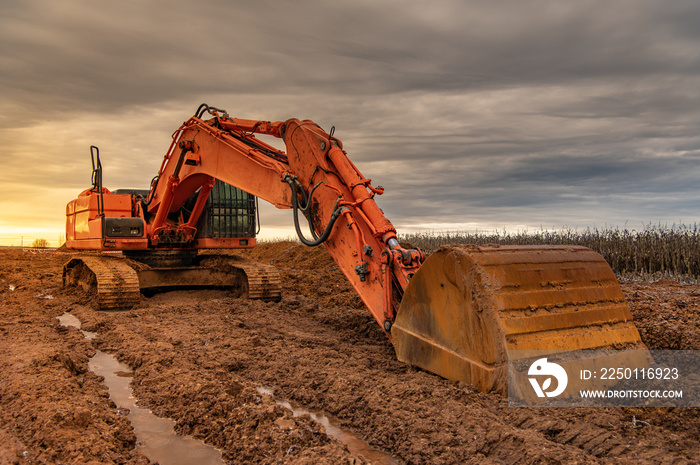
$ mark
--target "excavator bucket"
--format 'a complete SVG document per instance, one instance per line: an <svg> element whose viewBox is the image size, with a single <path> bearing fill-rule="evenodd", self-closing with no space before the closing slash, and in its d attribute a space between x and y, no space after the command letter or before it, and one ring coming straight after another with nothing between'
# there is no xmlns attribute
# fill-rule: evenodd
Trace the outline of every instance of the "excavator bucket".
<svg viewBox="0 0 700 465"><path fill-rule="evenodd" d="M449 379L468 383L483 391L507 392L508 351L566 351L592 349L645 349L614 273L600 255L587 248L578 246L446 246L431 254L411 280L405 292L391 332L398 359Z"/></svg>

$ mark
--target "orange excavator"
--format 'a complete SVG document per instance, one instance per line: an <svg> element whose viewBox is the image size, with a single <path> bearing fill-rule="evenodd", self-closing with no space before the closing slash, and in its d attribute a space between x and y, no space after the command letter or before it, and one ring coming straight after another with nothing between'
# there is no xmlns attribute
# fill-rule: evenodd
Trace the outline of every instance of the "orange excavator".
<svg viewBox="0 0 700 465"><path fill-rule="evenodd" d="M149 190L110 191L102 186L102 171L98 149L92 146L93 186L67 205L67 248L101 253L81 253L64 266L64 284L76 284L97 292L100 309L131 308L142 291L186 285L221 286L240 289L253 299L280 300L280 278L274 267L244 260L221 250L255 246L257 197L279 208L290 209L300 241L309 246L324 245L392 343L399 359L449 379L463 381L483 391L506 391L508 350L569 350L643 347L615 275L601 256L587 248L575 246L446 246L427 256L419 249L401 247L396 230L374 200L384 189L371 184L348 158L340 140L311 121L294 119L276 122L231 118L226 111L203 104L177 131ZM282 139L287 150L277 149L263 140L266 135ZM306 236L301 228L302 216L309 226Z"/></svg>

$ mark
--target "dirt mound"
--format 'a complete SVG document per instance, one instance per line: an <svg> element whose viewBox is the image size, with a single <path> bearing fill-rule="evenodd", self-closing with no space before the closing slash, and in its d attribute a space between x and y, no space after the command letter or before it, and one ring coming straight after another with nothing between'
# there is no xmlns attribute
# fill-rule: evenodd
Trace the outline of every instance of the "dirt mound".
<svg viewBox="0 0 700 465"><path fill-rule="evenodd" d="M327 307L350 306L354 308L364 308L364 304L334 261L325 247L308 247L297 242L265 243L258 246L254 250L244 252L245 256L259 261L277 266L281 271L283 278L283 287L292 301L297 301L300 295L314 301L310 305ZM363 320L374 321L367 310Z"/></svg>
<svg viewBox="0 0 700 465"><path fill-rule="evenodd" d="M244 254L258 261L271 264L283 269L289 269L310 272L314 272L319 271L323 273L328 273L341 276L340 271L325 247L308 247L302 244L294 242L280 242L276 243L264 243L249 251L243 251Z"/></svg>
<svg viewBox="0 0 700 465"><path fill-rule="evenodd" d="M674 282L665 280L653 283L635 282L622 284L629 305L643 341L651 350L700 350L700 307L698 303L700 299L700 287L683 285Z"/></svg>
<svg viewBox="0 0 700 465"><path fill-rule="evenodd" d="M572 463L589 464L700 463L698 409L555 408L511 408L501 396L482 393L397 362L393 348L324 248L309 248L293 242L263 244L243 255L278 267L283 278L284 296L280 303L250 302L224 291L178 291L142 298L134 309L124 312L97 312L84 305L82 293L61 288L61 268L67 257L60 254L0 251L0 463L94 463L145 464L149 460L134 450L136 440L126 415L112 404L100 379L88 370L87 361L97 348L114 354L134 370L133 390L141 405L175 421L177 432L193 435L221 449L227 463L367 463L365 459L328 435L324 427L307 415L296 416L275 401L284 399L332 415L371 445L392 455L398 463L472 464ZM622 283L644 342L652 349L698 349L700 286L665 283ZM98 338L88 342L76 329L60 327L55 318L68 310L80 319L84 329L98 333Z"/></svg>

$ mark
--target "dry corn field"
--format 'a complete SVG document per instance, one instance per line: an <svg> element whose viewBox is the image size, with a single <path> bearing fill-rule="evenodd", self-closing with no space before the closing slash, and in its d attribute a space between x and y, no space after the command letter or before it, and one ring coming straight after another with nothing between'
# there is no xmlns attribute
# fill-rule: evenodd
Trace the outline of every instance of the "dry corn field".
<svg viewBox="0 0 700 465"><path fill-rule="evenodd" d="M509 233L510 232L476 233L461 232L436 234L414 234L401 236L401 240L430 253L445 244L488 244L511 245L581 245L592 249L601 254L609 264L615 273L624 278L650 279L669 278L686 282L700 279L700 225L694 224L667 227L661 226L647 226L640 230L618 229L597 230L598 229L527 232Z"/></svg>

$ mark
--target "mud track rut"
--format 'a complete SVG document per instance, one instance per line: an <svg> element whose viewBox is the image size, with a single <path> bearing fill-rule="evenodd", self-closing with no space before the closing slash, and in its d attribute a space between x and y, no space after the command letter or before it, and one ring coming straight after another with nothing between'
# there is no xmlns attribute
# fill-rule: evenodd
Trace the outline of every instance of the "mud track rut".
<svg viewBox="0 0 700 465"><path fill-rule="evenodd" d="M505 400L423 372L396 361L390 344L325 252L288 243L263 245L247 255L280 267L285 295L280 303L251 302L216 291L180 291L143 298L131 312L99 313L80 303L86 296L60 288L62 255L7 253L1 255L0 328L0 463L122 463L147 463L147 459L131 449L135 441L123 414L110 406L98 378L87 371L87 359L95 348L111 352L135 370L133 388L141 403L160 415L176 419L178 431L196 436L220 448L229 463L364 463L341 444L325 435L322 427L308 417L296 417L255 388L272 387L275 395L333 415L371 444L390 453L402 463L700 463L698 409L525 409L508 407ZM645 343L652 349L700 349L700 287L670 283L642 284L627 283L622 286ZM83 322L83 329L99 333L92 343L82 340L77 331L58 327L55 317L69 310Z"/></svg>

